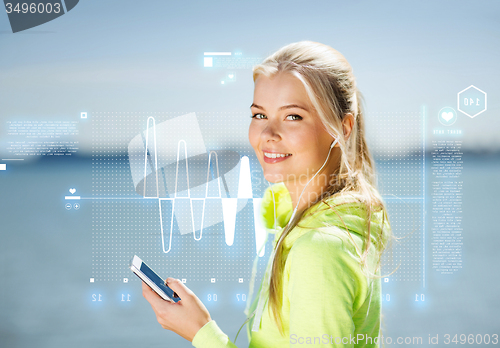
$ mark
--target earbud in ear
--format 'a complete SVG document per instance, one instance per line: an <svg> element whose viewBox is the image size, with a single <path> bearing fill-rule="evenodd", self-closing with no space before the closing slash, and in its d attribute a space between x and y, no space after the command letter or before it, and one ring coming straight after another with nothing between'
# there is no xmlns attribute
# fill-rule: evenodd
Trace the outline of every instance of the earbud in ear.
<svg viewBox="0 0 500 348"><path fill-rule="evenodd" d="M338 138L335 138L335 139L332 143L330 147L330 149L332 149L338 141Z"/></svg>

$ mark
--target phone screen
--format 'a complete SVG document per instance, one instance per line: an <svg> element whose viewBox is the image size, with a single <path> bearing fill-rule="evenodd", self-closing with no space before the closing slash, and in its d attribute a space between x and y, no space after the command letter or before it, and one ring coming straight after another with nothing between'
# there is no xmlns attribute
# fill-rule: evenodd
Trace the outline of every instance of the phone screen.
<svg viewBox="0 0 500 348"><path fill-rule="evenodd" d="M139 270L143 273L150 279L162 290L175 302L179 301L180 299L178 295L171 289L165 285L163 280L151 269L143 262Z"/></svg>

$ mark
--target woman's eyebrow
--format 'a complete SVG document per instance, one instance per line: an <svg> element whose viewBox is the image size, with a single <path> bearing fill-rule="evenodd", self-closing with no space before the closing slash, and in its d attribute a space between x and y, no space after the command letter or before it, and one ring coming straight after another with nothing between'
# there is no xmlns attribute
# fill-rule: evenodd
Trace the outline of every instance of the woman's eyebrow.
<svg viewBox="0 0 500 348"><path fill-rule="evenodd" d="M258 105L254 103L252 103L250 107L250 108L254 107L262 110L265 110L263 107Z"/></svg>
<svg viewBox="0 0 500 348"><path fill-rule="evenodd" d="M307 108L296 104L289 104L291 105L286 105L279 108L279 110L281 110L293 108L298 108L306 111L310 111Z"/></svg>
<svg viewBox="0 0 500 348"><path fill-rule="evenodd" d="M302 109L308 112L310 111L306 108L297 104L288 104L290 105L286 105L279 108L280 112L282 110L293 108L297 108ZM265 108L254 103L252 103L250 107L254 107L263 110L265 110Z"/></svg>

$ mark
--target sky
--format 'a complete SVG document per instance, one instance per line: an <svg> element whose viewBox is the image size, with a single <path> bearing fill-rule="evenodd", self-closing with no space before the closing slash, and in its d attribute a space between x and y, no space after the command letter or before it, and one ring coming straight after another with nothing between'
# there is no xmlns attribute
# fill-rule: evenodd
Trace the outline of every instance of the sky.
<svg viewBox="0 0 500 348"><path fill-rule="evenodd" d="M199 183L207 178L205 155L211 150L227 150L219 159L224 173L235 167L228 161L250 155L250 167L260 174L258 163L248 142L249 108L253 98L252 66L288 43L306 40L321 42L339 50L350 63L365 101L366 129L369 147L379 160L381 193L392 199L390 209L395 235L405 237L396 253L428 263L409 265L428 274L421 279L428 287L423 289L410 282L384 283L384 291L391 291L393 302L384 302L384 313L390 333L425 336L429 333L495 333L498 280L491 276L491 265L498 264L496 220L498 156L475 158L476 153L500 154L500 99L500 1L479 0L379 0L326 1L266 0L179 1L81 0L71 11L45 24L13 34L7 14L0 10L0 213L0 259L9 266L0 269L2 299L0 306L0 337L15 347L66 347L75 343L87 347L97 339L137 347L144 337L161 340L164 336L133 282L128 286L135 299L130 313L111 301L97 309L89 299L95 288L110 292L126 286L121 281L88 283L94 272L113 273L115 278L130 273L122 260L140 251L165 268L179 256L179 273L190 267L179 254L163 254L160 250L156 205L141 201L108 203L96 200L106 195L140 198L133 173L143 174L143 152L136 151L137 168L126 155L133 138L140 145L149 116L165 121L159 128L165 130L158 142L167 159L162 170L175 170L177 138L185 136L191 152L196 147L199 167L194 171ZM456 204L459 221L463 218L463 269L449 276L432 271L435 214L436 167L430 155L439 139L460 141L459 150L466 153L458 165L462 173L455 179L464 201ZM77 121L79 152L62 160L45 156L27 156L25 161L10 160L9 142L15 140L8 132L13 122ZM220 304L207 303L221 325L235 333L244 320L243 309L234 304L224 307L222 299L234 298L233 291L247 291L247 284L223 283L220 287ZM242 249L231 249L209 237L202 242L225 251L224 256L254 254L251 231L254 208L240 204L236 237ZM472 118L458 110L459 92L473 85L485 93L485 111ZM94 268L94 248L105 248L122 246L117 254L101 253L116 263ZM209 52L230 52L229 66L204 66ZM215 254L196 245L189 252L206 256L205 268L218 266ZM75 193L96 201L81 201L78 210L64 198ZM198 126L179 124L180 116L195 112ZM175 235L176 252L181 253L189 235ZM133 328L132 311L144 322L142 336ZM27 273L37 288L17 287ZM453 114L453 125L442 124L443 112ZM417 291L425 293L426 303L412 301ZM197 284L196 294L206 295L209 286ZM190 345L171 334L173 346ZM439 136L440 131L461 132L456 136ZM132 223L119 214L134 211ZM253 184L253 200L262 194ZM231 270L250 272L246 264ZM100 237L93 226L109 231ZM400 195L408 201L393 203ZM399 156L394 162L384 161L392 156ZM393 278L408 276L400 271ZM190 276L204 271L196 268Z"/></svg>
<svg viewBox="0 0 500 348"><path fill-rule="evenodd" d="M252 99L253 85L250 68L236 70L236 82L224 85L219 83L225 69L203 67L203 52L240 52L242 56L258 61L287 43L303 40L318 41L329 45L343 53L353 67L359 89L365 96L368 128L376 123L389 127L377 114L395 112L420 112L423 106L427 109L429 130L439 126L438 113L443 107L453 107L458 113L455 127L463 130L463 146L464 150L494 152L500 150L498 110L500 46L500 4L495 1L349 1L313 1L305 3L298 1L189 1L179 2L149 1L139 4L135 1L88 1L82 1L70 12L50 22L15 34L11 32L6 13L0 14L0 134L5 134L5 121L26 118L42 119L64 117L81 112L248 112ZM471 85L476 86L487 94L487 111L471 119L457 110L457 93ZM80 140L83 155L90 150L91 139L83 135ZM402 129L396 136L408 136L412 130ZM368 132L368 138L376 139L376 134ZM241 144L247 142L243 131ZM246 117L241 124L246 127Z"/></svg>

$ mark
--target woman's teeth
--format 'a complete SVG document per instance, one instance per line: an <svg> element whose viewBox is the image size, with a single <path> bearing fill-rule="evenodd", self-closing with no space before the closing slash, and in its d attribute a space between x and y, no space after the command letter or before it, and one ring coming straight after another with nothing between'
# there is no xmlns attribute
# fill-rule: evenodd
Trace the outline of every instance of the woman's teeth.
<svg viewBox="0 0 500 348"><path fill-rule="evenodd" d="M291 154L287 154L271 153L265 153L264 151L264 156L270 158L275 158L286 157L291 156Z"/></svg>

